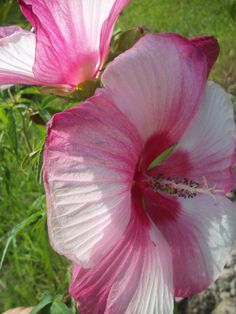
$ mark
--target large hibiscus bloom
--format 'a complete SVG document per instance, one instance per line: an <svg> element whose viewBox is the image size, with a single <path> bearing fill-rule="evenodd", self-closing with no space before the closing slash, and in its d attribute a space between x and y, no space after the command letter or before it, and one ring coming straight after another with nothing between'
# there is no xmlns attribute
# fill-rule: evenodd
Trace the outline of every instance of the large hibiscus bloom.
<svg viewBox="0 0 236 314"><path fill-rule="evenodd" d="M70 293L76 298L81 313L115 313L170 314L173 309L173 296L184 297L198 292L209 286L222 270L235 238L236 213L234 204L224 196L234 187L232 167L235 148L235 129L232 105L224 91L216 84L207 82L207 75L218 53L217 41L210 37L190 40L174 34L145 35L132 49L119 56L107 68L102 77L104 88L82 104L67 111L55 115L49 124L44 157L44 179L47 196L49 232L51 243L55 250L71 259L74 263Z"/></svg>
<svg viewBox="0 0 236 314"><path fill-rule="evenodd" d="M0 84L34 84L55 86L69 89L73 89L77 85L85 80L94 78L103 64L108 53L109 45L112 33L113 27L121 11L130 0L19 0L22 11L26 17L35 29L35 33L23 29L17 26L0 27Z"/></svg>

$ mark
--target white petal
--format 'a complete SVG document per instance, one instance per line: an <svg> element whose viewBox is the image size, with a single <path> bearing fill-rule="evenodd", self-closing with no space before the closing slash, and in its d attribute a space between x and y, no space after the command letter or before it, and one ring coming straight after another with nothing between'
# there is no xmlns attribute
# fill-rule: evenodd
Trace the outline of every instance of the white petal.
<svg viewBox="0 0 236 314"><path fill-rule="evenodd" d="M203 94L206 80L207 64L205 56L200 53L199 49L189 42L187 39L176 34L149 34L140 39L132 48L119 56L111 63L107 67L102 76L102 81L109 95L120 110L125 113L128 118L136 127L144 141L155 133L168 135L171 139L174 145L177 142L198 108Z"/></svg>
<svg viewBox="0 0 236 314"><path fill-rule="evenodd" d="M4 32L8 36L0 38L0 84L13 84L17 83L30 84L37 84L37 82L34 78L33 74L32 69L34 63L35 55L35 35L28 31L18 28L7 27L8 31L4 28ZM3 33L3 28L0 32Z"/></svg>
<svg viewBox="0 0 236 314"><path fill-rule="evenodd" d="M175 296L186 297L200 292L208 287L219 275L222 271L232 249L236 238L236 206L229 200L226 197L217 195L215 196L202 195L187 199L183 199L179 198L180 210L177 215L176 219L161 221L154 221L167 241L172 251L174 283Z"/></svg>
<svg viewBox="0 0 236 314"><path fill-rule="evenodd" d="M128 224L130 217L132 181L140 149L139 139L126 118L102 97L95 96L90 101L68 111L55 115L50 125L46 145L44 157L44 181L47 193L49 233L51 242L56 251L74 261L82 264L84 268L90 267L98 262L114 245L119 239Z"/></svg>
<svg viewBox="0 0 236 314"><path fill-rule="evenodd" d="M142 225L138 217L132 219L121 239L111 251L96 267L86 270L74 265L72 280L69 291L78 302L78 307L81 312L93 313L95 307L98 313L114 314L169 314L173 312L173 301L172 272L171 257L168 245L158 230L153 225L150 233L149 227Z"/></svg>
<svg viewBox="0 0 236 314"><path fill-rule="evenodd" d="M204 98L198 112L194 118L173 152L162 164L159 168L160 173L164 173L168 176L177 176L193 180L204 186L204 184L223 193L228 193L234 186L234 180L232 167L236 142L236 132L234 119L233 106L226 92L217 84L209 82L206 89Z"/></svg>

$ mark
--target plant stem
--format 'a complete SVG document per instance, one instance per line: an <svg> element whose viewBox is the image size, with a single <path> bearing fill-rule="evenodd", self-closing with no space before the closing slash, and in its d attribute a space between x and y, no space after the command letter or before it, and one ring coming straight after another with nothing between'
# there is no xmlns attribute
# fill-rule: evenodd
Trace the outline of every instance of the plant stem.
<svg viewBox="0 0 236 314"><path fill-rule="evenodd" d="M25 118L21 112L20 113L20 114L22 118L23 133L28 149L30 154L33 150L28 136L27 126L26 128Z"/></svg>

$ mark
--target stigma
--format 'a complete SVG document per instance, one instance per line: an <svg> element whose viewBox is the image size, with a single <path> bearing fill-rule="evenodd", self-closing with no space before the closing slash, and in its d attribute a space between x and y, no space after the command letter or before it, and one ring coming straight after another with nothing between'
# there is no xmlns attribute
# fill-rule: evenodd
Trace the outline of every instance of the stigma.
<svg viewBox="0 0 236 314"><path fill-rule="evenodd" d="M193 180L187 179L189 178L169 177L165 177L164 174L159 174L157 175L149 178L149 182L155 192L163 192L167 194L183 198L193 198L200 194L206 194L213 196L213 192L218 192L221 190L216 190L215 187L209 187L208 185L205 177L203 177L203 184L201 185L197 182Z"/></svg>

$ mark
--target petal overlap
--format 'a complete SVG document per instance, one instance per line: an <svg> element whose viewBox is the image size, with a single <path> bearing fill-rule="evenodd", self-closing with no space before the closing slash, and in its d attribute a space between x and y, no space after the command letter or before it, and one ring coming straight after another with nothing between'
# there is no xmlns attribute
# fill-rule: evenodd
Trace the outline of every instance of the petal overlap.
<svg viewBox="0 0 236 314"><path fill-rule="evenodd" d="M130 120L137 128L144 142L155 133L166 134L171 140L174 145L177 142L198 109L202 98L207 77L207 60L205 55L196 46L186 39L176 34L169 33L159 34L147 35L140 39L138 43L131 49L118 57L107 67L102 76L102 81L108 94L113 100L116 105Z"/></svg>
<svg viewBox="0 0 236 314"><path fill-rule="evenodd" d="M118 243L100 263L94 269L84 270L75 264L69 291L75 298L79 300L78 307L81 312L87 314L104 313L109 314L114 313L118 314L149 313L168 314L173 312L171 256L165 240L154 226L149 230L144 228L138 218L134 216L131 220L127 229Z"/></svg>

